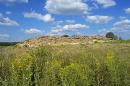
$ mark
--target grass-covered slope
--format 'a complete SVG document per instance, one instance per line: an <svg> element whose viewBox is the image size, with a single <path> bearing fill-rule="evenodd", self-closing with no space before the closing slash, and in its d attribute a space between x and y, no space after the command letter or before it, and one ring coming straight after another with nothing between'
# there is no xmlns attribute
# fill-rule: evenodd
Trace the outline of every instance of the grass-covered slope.
<svg viewBox="0 0 130 86"><path fill-rule="evenodd" d="M130 84L130 47L129 43L124 44L120 43L102 43L100 44L96 43L98 44L88 45L85 44L71 45L47 46L42 46L35 48L18 48L14 47L0 48L0 86L129 86Z"/></svg>

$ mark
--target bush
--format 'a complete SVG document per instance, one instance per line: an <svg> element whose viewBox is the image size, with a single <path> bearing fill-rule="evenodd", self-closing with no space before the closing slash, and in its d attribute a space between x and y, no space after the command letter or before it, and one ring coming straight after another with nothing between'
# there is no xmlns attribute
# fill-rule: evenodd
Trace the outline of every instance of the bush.
<svg viewBox="0 0 130 86"><path fill-rule="evenodd" d="M106 34L106 38L109 38L113 40L117 40L118 38L113 32L109 32Z"/></svg>
<svg viewBox="0 0 130 86"><path fill-rule="evenodd" d="M11 69L11 75L12 79L11 77L12 85L15 86L19 85L22 86L27 86L31 85L32 81L31 82L31 77L33 73L32 70L32 64L33 60L32 62L33 59L29 54L25 53L23 54L18 57L12 62Z"/></svg>
<svg viewBox="0 0 130 86"><path fill-rule="evenodd" d="M61 37L69 37L69 35L64 35Z"/></svg>

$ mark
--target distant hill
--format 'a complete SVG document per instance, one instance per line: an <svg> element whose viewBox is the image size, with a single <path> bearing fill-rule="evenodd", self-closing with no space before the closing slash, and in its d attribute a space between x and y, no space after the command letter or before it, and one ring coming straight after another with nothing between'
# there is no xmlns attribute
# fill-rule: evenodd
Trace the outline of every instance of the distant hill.
<svg viewBox="0 0 130 86"><path fill-rule="evenodd" d="M59 45L74 44L86 43L90 43L105 42L111 40L107 38L102 36L76 36L66 37L60 36L62 37L56 36L41 36L43 37L38 37L40 38L26 40L25 42L19 44L20 46L24 46L28 47L29 46L30 47L44 45Z"/></svg>
<svg viewBox="0 0 130 86"><path fill-rule="evenodd" d="M0 46L12 46L18 44L20 42L0 42Z"/></svg>

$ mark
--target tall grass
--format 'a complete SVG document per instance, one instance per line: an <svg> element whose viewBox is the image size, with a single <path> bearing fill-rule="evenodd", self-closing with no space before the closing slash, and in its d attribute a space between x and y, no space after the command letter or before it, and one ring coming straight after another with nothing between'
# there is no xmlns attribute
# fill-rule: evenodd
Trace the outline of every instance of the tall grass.
<svg viewBox="0 0 130 86"><path fill-rule="evenodd" d="M127 44L110 44L106 43L108 44L101 44L87 45L83 44L79 45L71 45L51 46L42 46L35 48L22 49L14 48L1 48L0 51L0 86L130 86L130 46Z"/></svg>

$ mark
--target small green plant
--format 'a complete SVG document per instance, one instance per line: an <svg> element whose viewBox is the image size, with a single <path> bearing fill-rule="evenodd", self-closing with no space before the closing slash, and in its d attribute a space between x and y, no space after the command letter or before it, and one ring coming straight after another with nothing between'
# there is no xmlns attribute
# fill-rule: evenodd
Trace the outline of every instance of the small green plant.
<svg viewBox="0 0 130 86"><path fill-rule="evenodd" d="M12 83L12 85L15 86L19 85L22 86L27 86L31 85L31 81L32 71L31 66L32 68L32 64L33 60L32 62L33 58L27 53L25 53L19 56L12 62L11 68L12 74L11 72L12 79L11 77Z"/></svg>

